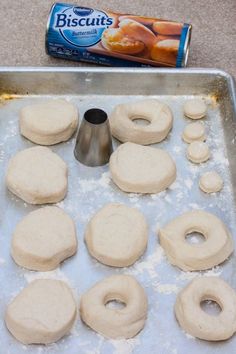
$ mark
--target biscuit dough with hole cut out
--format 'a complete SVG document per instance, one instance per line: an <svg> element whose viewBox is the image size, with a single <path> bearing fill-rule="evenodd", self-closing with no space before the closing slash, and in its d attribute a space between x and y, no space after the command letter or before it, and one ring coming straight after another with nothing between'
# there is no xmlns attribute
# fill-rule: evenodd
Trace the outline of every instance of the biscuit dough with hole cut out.
<svg viewBox="0 0 236 354"><path fill-rule="evenodd" d="M219 192L223 187L223 181L220 175L215 171L211 171L204 173L200 178L199 182L199 186L202 191L206 193L212 193Z"/></svg>
<svg viewBox="0 0 236 354"><path fill-rule="evenodd" d="M177 266L184 271L196 271L209 269L225 261L231 254L234 248L232 236L224 223L217 217L211 213L199 210L193 210L195 211L186 212L170 221L166 226L159 230L160 243L164 250L170 263ZM189 233L197 232L203 235L205 239L205 241L199 244L191 244L187 242L186 237Z"/></svg>
<svg viewBox="0 0 236 354"><path fill-rule="evenodd" d="M110 123L112 135L122 142L131 142L143 145L147 145L160 142L166 138L173 125L173 119L171 110L166 104L162 103L155 99L148 99L135 102L117 105L114 109L110 116ZM135 123L135 119L141 119L139 118L146 120L150 124L142 126Z"/></svg>
<svg viewBox="0 0 236 354"><path fill-rule="evenodd" d="M47 344L55 342L68 333L71 329L77 317L77 305L71 290L65 282L59 280L49 279L39 279L32 282L19 293L11 302L7 307L5 318L5 322L8 329L16 339L25 344Z"/></svg>
<svg viewBox="0 0 236 354"><path fill-rule="evenodd" d="M183 108L185 116L192 119L200 119L205 117L207 112L207 106L205 102L201 99L195 98L197 99L193 99L186 101Z"/></svg>
<svg viewBox="0 0 236 354"><path fill-rule="evenodd" d="M207 144L201 141L195 141L191 143L190 143L188 147L187 148L187 158L192 162L197 164L205 162L210 158L210 152L209 148Z"/></svg>
<svg viewBox="0 0 236 354"><path fill-rule="evenodd" d="M68 140L76 130L78 123L78 112L75 106L65 100L58 99L56 100L50 100L40 103L29 105L22 108L20 112L20 122L19 120L21 134L28 139L37 144L44 145L51 145Z"/></svg>
<svg viewBox="0 0 236 354"><path fill-rule="evenodd" d="M86 229L85 238L88 249L92 256L102 263L110 266L121 267L131 266L144 252L146 248L148 239L148 227L143 215L139 210L120 204L107 204L92 217Z"/></svg>
<svg viewBox="0 0 236 354"><path fill-rule="evenodd" d="M60 208L52 206L48 206L31 212L19 222L15 229L12 240L11 253L13 258L17 264L30 270L43 271L48 271L56 268L62 261L71 256L76 252L77 246L76 230L73 220Z"/></svg>
<svg viewBox="0 0 236 354"><path fill-rule="evenodd" d="M113 275L97 283L85 293L81 296L80 311L82 320L90 327L97 332L108 338L118 339L125 338L131 338L141 331L144 326L147 315L147 298L144 290L134 277L127 275ZM124 303L125 307L121 309L112 309L105 305L113 300Z"/></svg>
<svg viewBox="0 0 236 354"><path fill-rule="evenodd" d="M36 204L55 203L61 201L65 196L67 192L67 166L63 160L55 153L50 150L49 148L37 146L20 151L10 159L7 170L6 177L6 183L9 190L17 196L24 200L26 202L32 204Z"/></svg>
<svg viewBox="0 0 236 354"><path fill-rule="evenodd" d="M195 122L187 125L184 130L182 135L182 139L187 143L191 143L195 141L205 141L206 139L205 132L205 128L202 122Z"/></svg>
<svg viewBox="0 0 236 354"><path fill-rule="evenodd" d="M223 279L213 276L198 277L192 280L185 288L181 290L177 297L175 305L175 314L178 321L183 330L193 336L204 340L215 341L225 340L231 337L236 331L236 294L233 288L230 287ZM215 301L221 309L221 311L216 317L205 312L201 307L201 302L207 300Z"/></svg>
<svg viewBox="0 0 236 354"><path fill-rule="evenodd" d="M168 152L157 148L149 147L127 142L119 146L112 154L110 160L110 169L113 182L122 190L126 192L143 193L157 193L162 191L169 187L176 179L176 167L174 162Z"/></svg>

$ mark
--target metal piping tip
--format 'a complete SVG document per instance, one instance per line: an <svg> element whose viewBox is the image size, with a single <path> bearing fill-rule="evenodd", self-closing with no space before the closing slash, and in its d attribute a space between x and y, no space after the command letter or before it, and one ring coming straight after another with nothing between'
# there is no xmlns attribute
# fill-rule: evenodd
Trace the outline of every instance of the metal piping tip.
<svg viewBox="0 0 236 354"><path fill-rule="evenodd" d="M110 129L109 121L106 112L100 109L95 108L87 110L85 113L77 135L75 147L74 151L74 155L77 160L83 164L91 167L104 165L109 162L110 156L113 151L111 134Z"/></svg>

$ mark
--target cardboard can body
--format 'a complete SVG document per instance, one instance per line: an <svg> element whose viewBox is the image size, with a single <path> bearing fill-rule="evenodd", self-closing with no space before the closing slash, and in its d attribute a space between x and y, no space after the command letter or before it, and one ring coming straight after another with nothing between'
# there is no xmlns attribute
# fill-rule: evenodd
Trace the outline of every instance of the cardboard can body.
<svg viewBox="0 0 236 354"><path fill-rule="evenodd" d="M150 66L177 67L186 67L190 42L192 25L135 15L122 14L104 10L59 3L55 3L52 7L49 16L46 34L46 51L49 55L60 58L84 62L89 62L109 66L137 66L141 67Z"/></svg>

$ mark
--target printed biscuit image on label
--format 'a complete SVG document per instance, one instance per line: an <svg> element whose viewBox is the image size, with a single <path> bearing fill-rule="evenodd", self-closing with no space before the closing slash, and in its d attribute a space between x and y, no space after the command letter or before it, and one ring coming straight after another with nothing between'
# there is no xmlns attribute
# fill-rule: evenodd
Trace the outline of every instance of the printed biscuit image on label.
<svg viewBox="0 0 236 354"><path fill-rule="evenodd" d="M46 36L46 50L48 54L55 57L69 59L79 61L84 61L111 66L159 66L180 67L186 65L191 31L191 25L162 20L134 15L121 14L97 9L66 4L56 3L52 8L49 16L48 25Z"/></svg>

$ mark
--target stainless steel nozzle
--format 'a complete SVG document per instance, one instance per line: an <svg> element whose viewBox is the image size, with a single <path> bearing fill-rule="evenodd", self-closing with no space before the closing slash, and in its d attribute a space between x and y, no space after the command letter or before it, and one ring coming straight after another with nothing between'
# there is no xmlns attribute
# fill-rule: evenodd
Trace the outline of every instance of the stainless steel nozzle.
<svg viewBox="0 0 236 354"><path fill-rule="evenodd" d="M76 159L85 165L90 166L100 166L105 164L109 162L110 156L113 150L112 145L112 140L110 130L109 121L107 115L103 110L94 108L87 111L85 113L77 135L75 148L74 153Z"/></svg>

